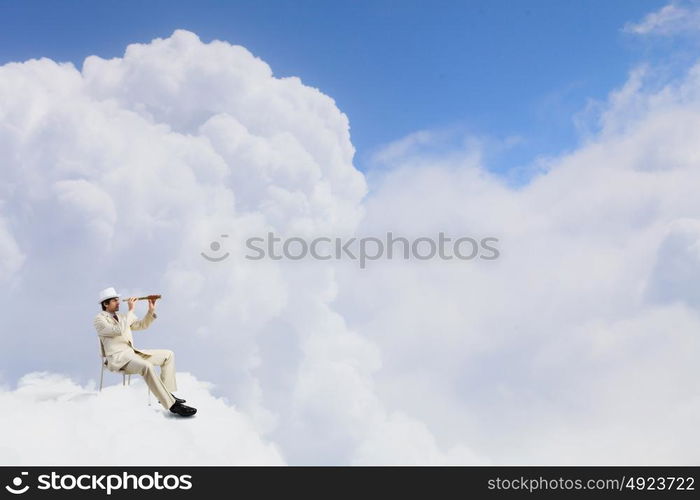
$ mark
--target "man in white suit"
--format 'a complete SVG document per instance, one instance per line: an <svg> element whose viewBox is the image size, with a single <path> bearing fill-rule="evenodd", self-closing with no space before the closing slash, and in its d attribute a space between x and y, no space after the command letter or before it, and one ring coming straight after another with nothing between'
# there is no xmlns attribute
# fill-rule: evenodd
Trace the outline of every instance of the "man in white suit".
<svg viewBox="0 0 700 500"><path fill-rule="evenodd" d="M128 298L128 311L126 315L119 314L120 296L112 286L100 291L99 298L102 310L94 319L94 325L103 345L107 361L107 368L111 371L120 371L130 374L141 374L149 387L163 407L180 416L190 416L196 414L197 409L183 404L185 400L174 396L173 391L177 390L174 357L174 351L166 349L136 349L133 345L132 330L147 329L157 316L155 312L155 299L149 299L148 313L140 321L133 312L136 298ZM160 366L160 376L156 375L155 366Z"/></svg>

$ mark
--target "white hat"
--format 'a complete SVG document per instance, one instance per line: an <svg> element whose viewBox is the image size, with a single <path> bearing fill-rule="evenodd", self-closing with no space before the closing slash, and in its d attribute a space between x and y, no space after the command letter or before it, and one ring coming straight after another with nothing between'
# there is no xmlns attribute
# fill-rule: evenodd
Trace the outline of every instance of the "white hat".
<svg viewBox="0 0 700 500"><path fill-rule="evenodd" d="M113 287L109 287L102 290L99 294L99 303L103 302L105 300L112 298L119 298L120 296Z"/></svg>

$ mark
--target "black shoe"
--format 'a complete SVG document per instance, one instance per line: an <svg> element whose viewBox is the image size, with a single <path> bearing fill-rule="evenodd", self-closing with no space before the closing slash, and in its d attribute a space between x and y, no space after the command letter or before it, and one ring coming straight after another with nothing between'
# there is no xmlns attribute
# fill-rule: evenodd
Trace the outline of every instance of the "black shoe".
<svg viewBox="0 0 700 500"><path fill-rule="evenodd" d="M170 411L177 414L181 416L192 416L198 411L194 408L177 402L171 406Z"/></svg>

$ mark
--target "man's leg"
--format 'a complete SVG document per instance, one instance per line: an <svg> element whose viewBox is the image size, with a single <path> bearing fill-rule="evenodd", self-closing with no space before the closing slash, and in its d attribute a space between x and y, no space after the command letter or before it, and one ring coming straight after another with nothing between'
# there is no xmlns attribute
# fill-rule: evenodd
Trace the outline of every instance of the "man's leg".
<svg viewBox="0 0 700 500"><path fill-rule="evenodd" d="M155 366L160 366L160 378L170 393L177 391L175 363L175 356L173 351L168 349L139 349L139 350L152 356L145 358L145 359Z"/></svg>
<svg viewBox="0 0 700 500"><path fill-rule="evenodd" d="M176 402L161 379L156 373L155 366L145 359L140 357L135 357L126 364L122 369L125 373L132 374L141 374L144 378L146 383L151 391L162 405L167 410Z"/></svg>

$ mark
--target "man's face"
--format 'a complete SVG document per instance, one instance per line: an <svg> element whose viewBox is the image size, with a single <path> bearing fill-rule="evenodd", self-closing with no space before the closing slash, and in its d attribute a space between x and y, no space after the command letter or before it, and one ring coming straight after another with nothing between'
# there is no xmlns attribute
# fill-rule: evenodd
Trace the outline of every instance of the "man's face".
<svg viewBox="0 0 700 500"><path fill-rule="evenodd" d="M111 298L107 304L106 307L106 311L111 313L119 310L119 299L117 298Z"/></svg>

